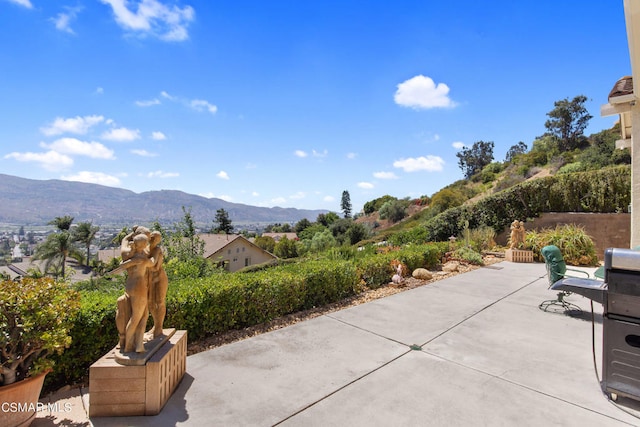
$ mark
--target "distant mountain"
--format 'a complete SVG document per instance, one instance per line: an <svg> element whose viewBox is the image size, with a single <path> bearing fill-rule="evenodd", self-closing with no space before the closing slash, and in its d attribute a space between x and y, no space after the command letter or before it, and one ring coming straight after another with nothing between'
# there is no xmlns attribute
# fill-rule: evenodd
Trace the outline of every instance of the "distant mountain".
<svg viewBox="0 0 640 427"><path fill-rule="evenodd" d="M74 217L74 223L90 221L97 225L105 224L120 225L147 224L157 220L163 225L178 222L183 218L182 207L191 208L192 215L197 224L211 226L217 210L221 208L228 212L233 224L296 222L304 218L314 221L320 213L326 213L326 210L306 210L276 207L268 208L228 202L221 199L203 197L173 190L166 190L137 193L128 190L92 184L59 180L34 180L0 174L0 223L31 225L43 225L56 217L68 215Z"/></svg>

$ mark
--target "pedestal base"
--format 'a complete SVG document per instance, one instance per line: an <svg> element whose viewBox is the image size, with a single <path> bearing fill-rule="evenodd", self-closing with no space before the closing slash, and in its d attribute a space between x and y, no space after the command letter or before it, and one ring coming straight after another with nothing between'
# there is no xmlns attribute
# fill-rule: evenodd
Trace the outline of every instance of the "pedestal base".
<svg viewBox="0 0 640 427"><path fill-rule="evenodd" d="M187 331L178 330L152 355L144 365L123 365L116 362L115 352L119 352L118 347L111 351L97 361L90 367L89 388L89 417L155 415L159 413L175 390L185 374L186 368Z"/></svg>
<svg viewBox="0 0 640 427"><path fill-rule="evenodd" d="M533 251L529 250L511 249L507 249L505 252L505 258L507 261L519 263L533 263Z"/></svg>

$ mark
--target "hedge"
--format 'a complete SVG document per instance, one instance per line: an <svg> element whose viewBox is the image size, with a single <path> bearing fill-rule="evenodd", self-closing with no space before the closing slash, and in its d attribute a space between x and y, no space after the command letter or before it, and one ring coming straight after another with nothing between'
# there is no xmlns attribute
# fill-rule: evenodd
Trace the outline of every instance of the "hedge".
<svg viewBox="0 0 640 427"><path fill-rule="evenodd" d="M606 213L627 211L631 198L631 166L624 165L600 170L546 177L522 183L472 204L449 209L425 222L422 226L426 229L424 235L417 234L422 241L445 241L451 236L458 236L466 225L471 229L486 225L499 232L507 228L514 219L534 218L545 212L583 212Z"/></svg>
<svg viewBox="0 0 640 427"><path fill-rule="evenodd" d="M218 274L205 278L175 281L170 283L166 301L167 315L164 326L187 330L191 341L232 330L267 322L287 314L332 303L361 292L364 284L370 288L376 288L389 281L394 272L391 266L391 260L396 259L406 264L412 270L419 267L432 268L439 264L448 246L442 243L412 245L383 254L367 254L350 261L321 259L300 261L294 264L286 264L255 272ZM73 345L60 356L56 357L54 371L46 377L45 390L53 390L64 385L79 382L87 377L89 366L117 344L118 334L115 324L116 301L121 292L105 292L82 290L81 310L71 331Z"/></svg>

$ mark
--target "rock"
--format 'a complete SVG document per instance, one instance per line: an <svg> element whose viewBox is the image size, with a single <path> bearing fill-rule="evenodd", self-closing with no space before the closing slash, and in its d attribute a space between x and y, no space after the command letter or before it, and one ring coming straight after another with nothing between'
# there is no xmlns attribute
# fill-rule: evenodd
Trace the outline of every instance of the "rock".
<svg viewBox="0 0 640 427"><path fill-rule="evenodd" d="M448 273L452 273L458 271L460 263L456 261L450 261L443 265L442 270Z"/></svg>
<svg viewBox="0 0 640 427"><path fill-rule="evenodd" d="M428 270L424 268L418 268L413 271L412 276L413 277L417 279L425 280L429 280L433 277L432 273Z"/></svg>

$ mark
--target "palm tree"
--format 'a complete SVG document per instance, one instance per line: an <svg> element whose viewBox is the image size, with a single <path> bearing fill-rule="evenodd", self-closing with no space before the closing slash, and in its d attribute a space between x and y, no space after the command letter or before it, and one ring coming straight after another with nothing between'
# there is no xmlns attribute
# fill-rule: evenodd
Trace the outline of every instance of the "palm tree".
<svg viewBox="0 0 640 427"><path fill-rule="evenodd" d="M62 217L57 217L53 220L48 223L50 225L55 225L59 230L63 231L67 231L69 230L74 219L75 218L67 215Z"/></svg>
<svg viewBox="0 0 640 427"><path fill-rule="evenodd" d="M77 226L73 231L73 237L74 241L80 242L85 245L86 251L86 261L85 265L89 267L90 252L90 248L91 244L100 228L96 226L92 226L91 222L80 222Z"/></svg>
<svg viewBox="0 0 640 427"><path fill-rule="evenodd" d="M50 271L52 267L58 267L61 275L64 279L65 273L66 261L69 256L75 257L82 256L79 250L73 245L73 240L71 234L67 231L60 231L49 235L45 241L36 247L34 259L39 260L45 260L45 271Z"/></svg>
<svg viewBox="0 0 640 427"><path fill-rule="evenodd" d="M119 246L121 245L122 241L126 236L129 232L128 227L124 226L122 229L110 242Z"/></svg>

